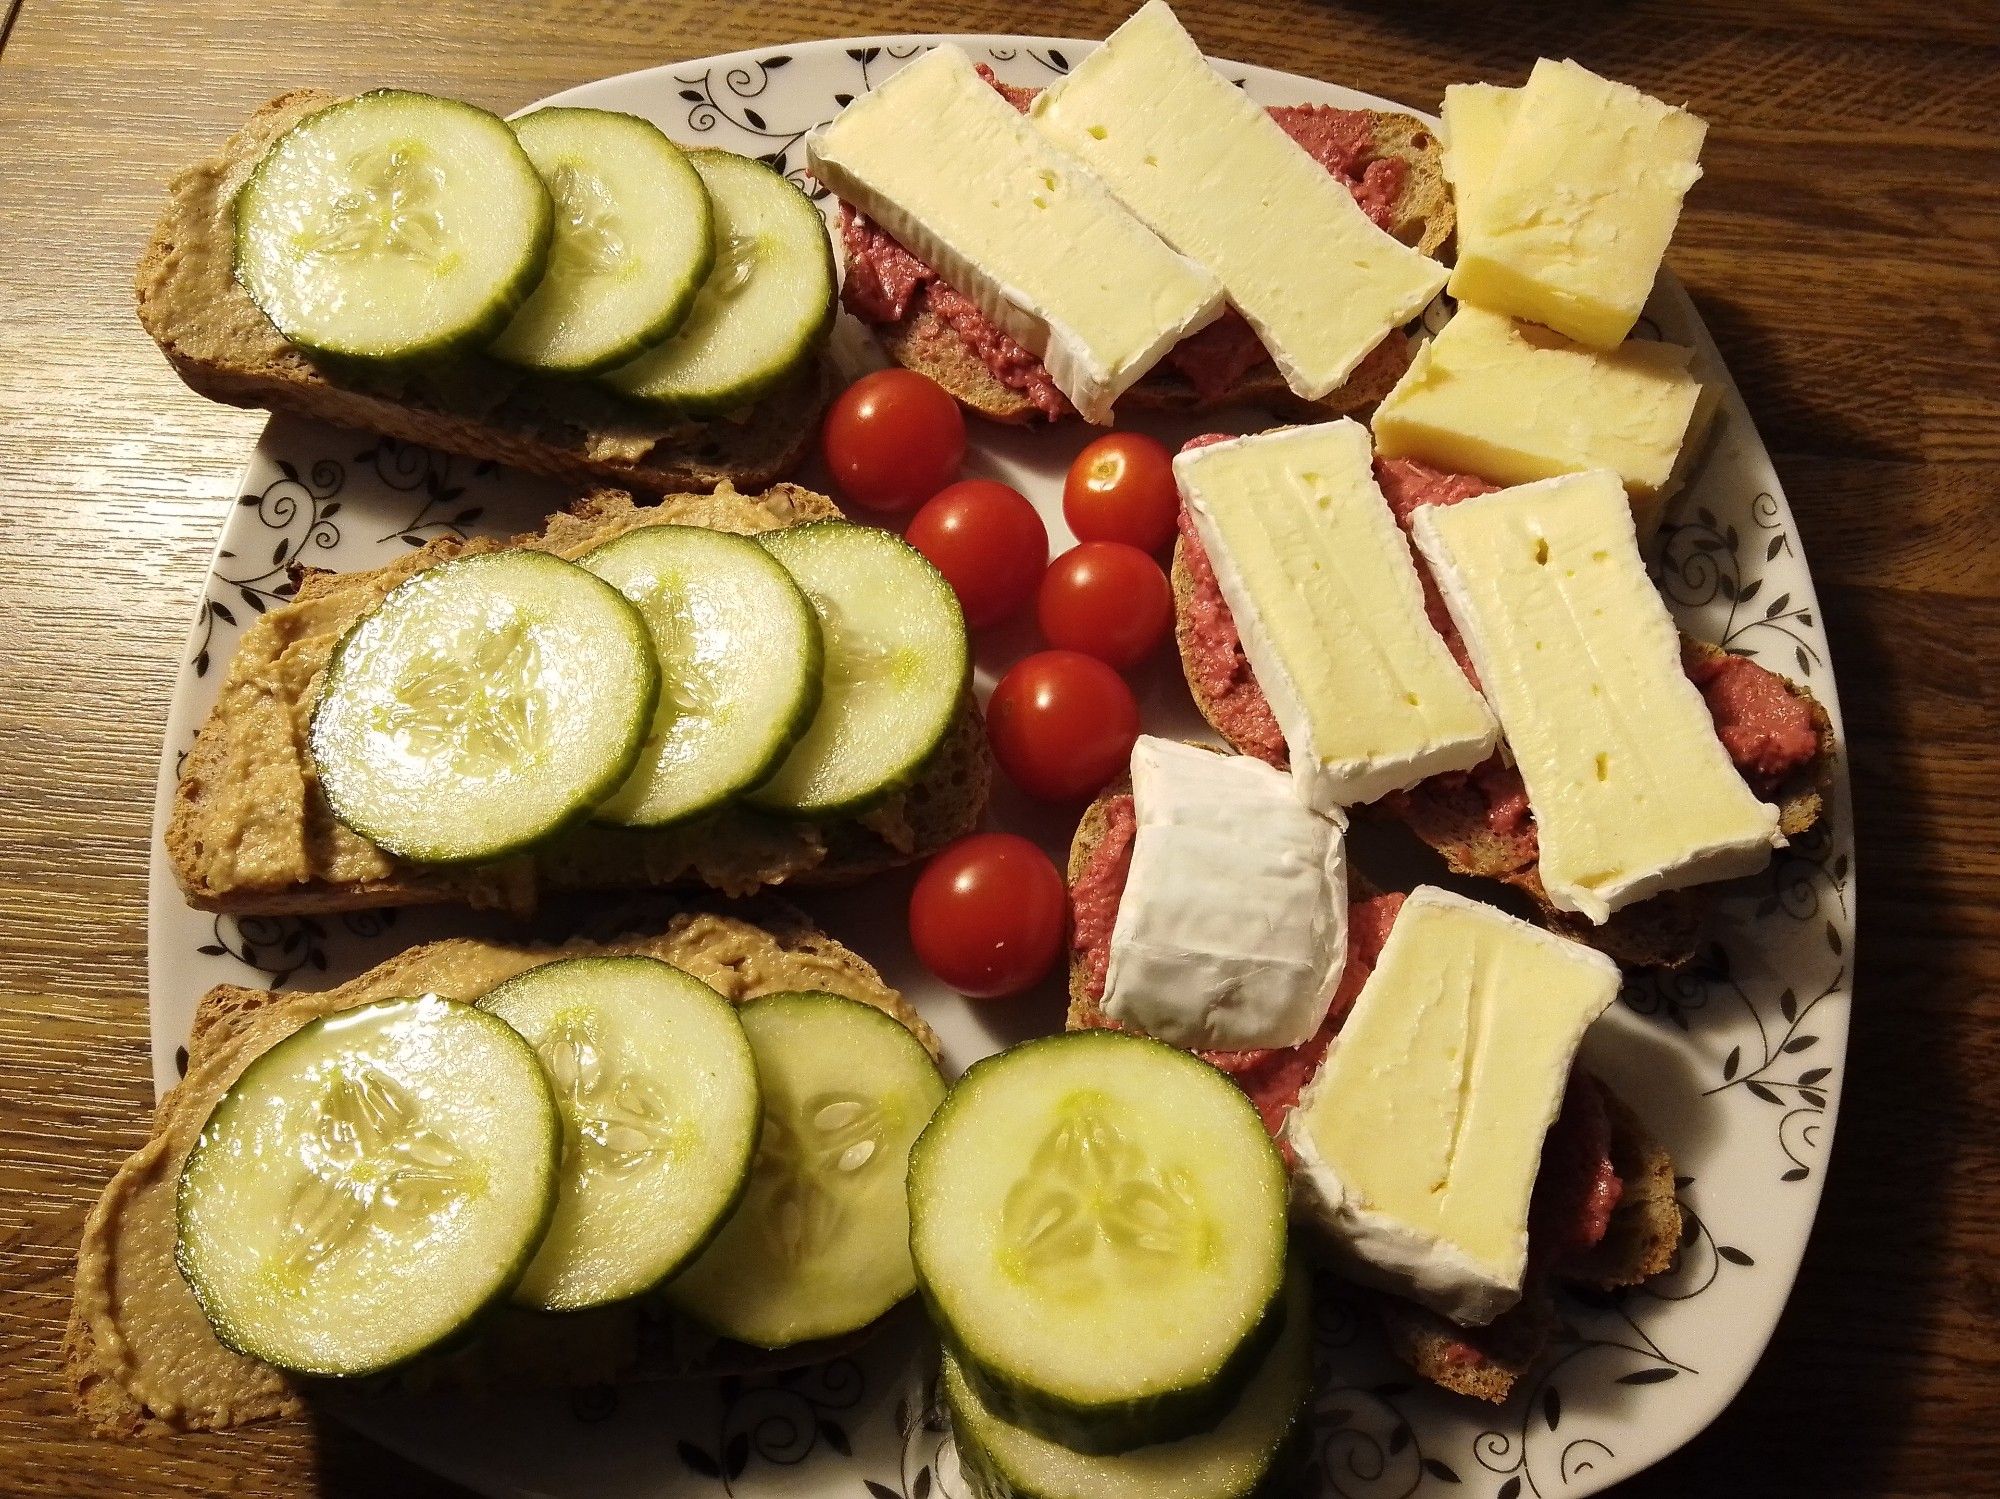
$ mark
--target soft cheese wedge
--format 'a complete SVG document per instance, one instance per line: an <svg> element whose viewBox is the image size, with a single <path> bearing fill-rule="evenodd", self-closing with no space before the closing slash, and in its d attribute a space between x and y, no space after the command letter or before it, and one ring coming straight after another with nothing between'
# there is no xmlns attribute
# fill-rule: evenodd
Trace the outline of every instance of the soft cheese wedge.
<svg viewBox="0 0 2000 1499"><path fill-rule="evenodd" d="M1373 478L1369 433L1351 419L1246 437L1185 451L1174 460L1176 478L1241 636L1247 657L1285 735L1298 794L1307 806L1322 812L1374 800L1439 772L1468 769L1486 758L1496 742L1496 722L1426 617L1419 578L1406 541Z"/></svg>
<svg viewBox="0 0 2000 1499"><path fill-rule="evenodd" d="M1029 115L1047 136L1099 174L1121 201L1173 246L1215 272L1296 395L1313 401L1332 393L1388 333L1419 313L1445 283L1445 269L1374 225L1346 188L1285 134L1262 107L1210 66L1164 0L1150 0L1068 75L1038 96Z"/></svg>
<svg viewBox="0 0 2000 1499"><path fill-rule="evenodd" d="M1465 304L1425 346L1371 419L1377 447L1383 457L1409 457L1508 486L1598 468L1616 471L1629 494L1641 536L1650 537L1683 471L1682 452L1697 446L1713 405L1689 370L1690 348L1634 339L1610 351L1594 350L1534 325Z"/></svg>
<svg viewBox="0 0 2000 1499"><path fill-rule="evenodd" d="M1175 252L1115 201L1104 185L1039 133L979 77L963 50L947 44L914 61L807 139L808 160L815 177L930 264L1005 332L1044 361L1055 384L1088 421L1108 422L1112 402L1181 339L1216 318L1223 306L1222 287L1213 275Z"/></svg>
<svg viewBox="0 0 2000 1499"><path fill-rule="evenodd" d="M1717 737L1708 708L1680 664L1680 635L1646 572L1622 486L1612 472L1594 471L1500 491L1453 505L1417 509L1412 528L1506 734L1539 828L1541 877L1553 905L1602 924L1617 908L1664 890L1756 873L1779 842L1778 810L1752 794Z"/></svg>
<svg viewBox="0 0 2000 1499"><path fill-rule="evenodd" d="M1519 1301L1526 1266L1528 1209L1547 1131L1558 1112L1582 1034L1619 992L1619 971L1609 958L1491 908L1435 887L1420 887L1407 898L1335 1044L1287 1122L1287 1137L1296 1155L1295 1196L1355 1279L1407 1296L1462 1324L1487 1323Z"/></svg>
<svg viewBox="0 0 2000 1499"><path fill-rule="evenodd" d="M1129 874L1112 933L1103 1009L1109 1017L1155 1037L1189 1049L1240 1050L1299 1046L1319 1030L1346 963L1345 818L1320 816L1299 803L1286 776L1259 760L1147 736L1138 739L1130 761L1137 826Z"/></svg>
<svg viewBox="0 0 2000 1499"><path fill-rule="evenodd" d="M1458 212L1458 258L1448 288L1459 300L1537 321L1596 348L1613 349L1629 335L1652 289L1686 194L1700 175L1698 160L1707 126L1695 115L1598 76L1572 61L1542 59L1517 97L1502 100L1486 94L1447 96L1446 126Z"/></svg>

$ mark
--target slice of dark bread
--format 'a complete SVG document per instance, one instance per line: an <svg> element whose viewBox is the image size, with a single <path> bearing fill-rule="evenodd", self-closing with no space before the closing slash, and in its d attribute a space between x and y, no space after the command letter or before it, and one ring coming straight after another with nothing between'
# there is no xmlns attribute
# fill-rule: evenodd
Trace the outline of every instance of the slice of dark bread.
<svg viewBox="0 0 2000 1499"><path fill-rule="evenodd" d="M532 377L494 361L470 355L426 371L397 375L330 374L288 344L233 277L233 198L253 167L285 129L338 97L319 90L295 90L266 103L215 155L178 173L169 184L169 202L137 267L136 289L140 322L190 388L219 402L289 413L508 464L577 485L611 484L646 493L706 490L727 482L746 489L763 488L796 468L810 446L833 383L829 368L817 363L738 416L695 424L667 419L620 399L589 382Z"/></svg>
<svg viewBox="0 0 2000 1499"><path fill-rule="evenodd" d="M1521 865L1513 841L1489 829L1484 800L1476 789L1467 786L1461 793L1397 797L1361 811L1396 817L1441 855L1455 873L1501 881L1525 893L1547 926L1599 949L1622 964L1638 968L1678 969L1694 959L1713 898L1707 887L1670 891L1616 911L1608 922L1597 926L1577 914L1557 910L1549 901L1535 864ZM1820 738L1819 753L1785 780L1770 797L1780 810L1780 829L1788 838L1803 835L1819 821L1832 775L1833 741L1829 715L1807 689L1786 683L1807 705ZM1205 721L1227 742L1231 739L1193 664L1191 620L1195 584L1186 560L1186 541L1177 541L1170 570L1176 621L1176 641L1190 692ZM1697 658L1710 659L1724 654L1719 647L1684 636L1684 648ZM1254 748L1231 742L1239 752L1255 753Z"/></svg>
<svg viewBox="0 0 2000 1499"><path fill-rule="evenodd" d="M828 990L876 1006L906 1026L936 1059L939 1042L926 1023L865 959L819 932L796 910L766 901L756 923L707 911L684 912L640 935L538 948L454 939L408 950L344 985L319 993L275 993L221 985L198 1002L184 1080L156 1108L149 1141L123 1163L86 1219L63 1357L79 1410L101 1435L125 1437L220 1429L305 1411L307 1385L221 1345L173 1264L173 1191L183 1161L215 1104L250 1061L310 1019L374 1000L433 991L468 1002L525 968L560 957L631 952L660 958L693 973L734 1002L782 989ZM803 1365L826 1357L833 1346L822 1342L773 1353L719 1341L631 1302L581 1313L550 1316L504 1308L483 1320L476 1338L374 1381L377 1395L431 1388L494 1388L701 1376Z"/></svg>
<svg viewBox="0 0 2000 1499"><path fill-rule="evenodd" d="M1495 1402L1505 1401L1517 1380L1539 1359L1557 1322L1546 1277L1527 1287L1521 1303L1485 1328L1466 1329L1410 1300L1370 1291L1356 1291L1377 1308L1391 1350L1417 1373L1446 1389ZM1598 1289L1635 1285L1673 1266L1682 1228L1671 1156L1644 1126L1633 1110L1592 1074L1605 1105L1610 1129L1610 1158L1623 1189L1604 1238L1593 1249L1564 1265L1561 1280ZM1069 851L1066 879L1072 886L1093 861L1109 828L1111 803L1131 793L1129 780L1122 780L1103 791L1083 812ZM1073 948L1069 960L1069 1004L1066 1029L1084 1029L1101 1022L1100 1003L1089 993L1089 973ZM1361 900L1378 893L1358 872L1350 871L1350 896Z"/></svg>
<svg viewBox="0 0 2000 1499"><path fill-rule="evenodd" d="M1347 383L1318 402L1296 397L1267 359L1218 399L1204 400L1191 383L1165 365L1157 367L1119 398L1121 411L1176 410L1194 411L1239 404L1255 405L1301 421L1321 421L1371 411L1400 377L1409 359L1408 338L1400 331L1389 334L1385 355L1366 359ZM1019 425L1042 418L1044 413L1017 390L1001 382L929 305L922 289L917 290L899 322L870 325L888 357L935 380L971 410L993 421ZM1371 117L1376 157L1397 157L1408 164L1390 228L1397 238L1429 255L1436 255L1451 236L1456 222L1449 187L1442 174L1442 149L1432 128L1409 114L1364 110Z"/></svg>
<svg viewBox="0 0 2000 1499"><path fill-rule="evenodd" d="M821 823L787 821L730 808L676 828L649 830L584 825L529 853L479 866L429 868L398 862L333 819L304 746L305 728L322 673L340 634L410 575L459 555L529 547L574 557L631 528L684 523L749 534L840 514L829 498L791 485L745 496L725 485L713 494L678 495L643 508L621 491L596 490L534 533L505 540L444 538L373 571L301 574L294 600L268 611L247 629L224 674L216 703L183 763L165 836L169 864L190 903L202 909L263 915L339 911L376 906L457 902L526 911L543 890L633 890L689 884L741 896L777 884L840 884L920 858L974 826L985 804L992 771L977 706L969 691L945 740L914 782L863 813Z"/></svg>

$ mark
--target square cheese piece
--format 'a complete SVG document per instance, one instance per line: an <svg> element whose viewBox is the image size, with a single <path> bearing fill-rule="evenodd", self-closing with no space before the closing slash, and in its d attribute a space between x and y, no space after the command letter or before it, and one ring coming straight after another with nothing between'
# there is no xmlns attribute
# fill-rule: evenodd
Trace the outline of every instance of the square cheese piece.
<svg viewBox="0 0 2000 1499"><path fill-rule="evenodd" d="M1614 474L1596 471L1499 491L1450 506L1425 506L1414 512L1413 532L1468 650L1522 776L1540 836L1540 875L1554 906L1602 923L1617 909L1663 890L1757 873L1780 843L1777 808L1756 798L1728 757L1701 694L1682 669L1679 632L1645 570L1622 486Z"/></svg>
<svg viewBox="0 0 2000 1499"><path fill-rule="evenodd" d="M1157 1038L1190 1049L1244 1050L1298 1046L1312 1037L1323 1022L1345 966L1347 898L1344 818L1320 816L1299 803L1285 774L1254 758L1142 735L1130 756L1136 829L1129 872L1112 931L1103 1007L1107 1016Z"/></svg>
<svg viewBox="0 0 2000 1499"><path fill-rule="evenodd" d="M1495 719L1427 618L1415 559L1374 479L1369 433L1350 419L1279 430L1188 450L1174 460L1175 476L1240 635L1247 658L1285 736L1299 797L1320 812L1374 800L1439 772L1468 769L1486 758L1497 740Z"/></svg>
<svg viewBox="0 0 2000 1499"><path fill-rule="evenodd" d="M1619 971L1607 957L1494 909L1434 887L1420 887L1407 897L1330 1053L1287 1121L1286 1136L1296 1155L1295 1190L1301 1209L1321 1226L1354 1279L1405 1295L1462 1324L1485 1324L1519 1301L1526 1266L1529 1205L1547 1131L1558 1114L1581 1038L1619 992Z"/></svg>
<svg viewBox="0 0 2000 1499"><path fill-rule="evenodd" d="M1710 408L1689 368L1693 351L1676 345L1633 339L1611 351L1592 350L1539 326L1463 304L1448 324L1423 347L1371 419L1378 450L1385 457L1408 457L1508 486L1589 469L1616 471L1628 492L1642 538L1651 536L1681 474L1680 455L1698 441Z"/></svg>
<svg viewBox="0 0 2000 1499"><path fill-rule="evenodd" d="M1109 422L1112 402L1185 336L1212 321L1225 305L1221 285L1211 273L1175 252L1117 202L1099 180L1051 144L983 81L962 49L945 44L900 70L807 139L807 162L818 179L922 258L1010 336L1044 361L1055 384L1088 421Z"/></svg>
<svg viewBox="0 0 2000 1499"><path fill-rule="evenodd" d="M1099 174L1126 205L1171 244L1213 271L1261 339L1293 393L1312 400L1331 394L1388 334L1419 313L1445 283L1444 268L1377 227L1355 203L1350 192L1283 132L1264 109L1211 67L1164 0L1150 0L1069 74L1037 97L1030 116L1047 136Z"/></svg>
<svg viewBox="0 0 2000 1499"><path fill-rule="evenodd" d="M1698 160L1707 127L1697 116L1594 74L1572 61L1540 60L1513 102L1485 100L1461 111L1452 167L1458 210L1458 257L1448 288L1460 300L1541 323L1595 348L1613 349L1629 335L1654 284L1687 191L1701 175ZM1491 147L1490 130L1512 113L1497 151Z"/></svg>

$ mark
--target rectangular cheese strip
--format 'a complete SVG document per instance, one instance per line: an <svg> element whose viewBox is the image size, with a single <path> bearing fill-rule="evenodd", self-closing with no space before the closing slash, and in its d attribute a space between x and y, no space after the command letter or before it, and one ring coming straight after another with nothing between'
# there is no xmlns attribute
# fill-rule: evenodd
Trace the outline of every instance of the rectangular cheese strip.
<svg viewBox="0 0 2000 1499"><path fill-rule="evenodd" d="M1383 457L1410 457L1507 486L1598 468L1616 471L1630 496L1641 537L1651 536L1681 471L1679 455L1696 436L1696 418L1712 409L1689 368L1693 351L1677 345L1634 339L1609 352L1591 349L1536 326L1465 304L1423 348L1371 419L1377 446Z"/></svg>
<svg viewBox="0 0 2000 1499"><path fill-rule="evenodd" d="M1546 1135L1559 1110L1582 1034L1619 992L1619 970L1607 957L1486 906L1434 887L1420 887L1407 898L1329 1056L1309 1083L1285 1128L1298 1162L1294 1177L1296 1200L1321 1225L1354 1278L1405 1295L1463 1324L1488 1323L1519 1300L1526 1266L1529 1205Z"/></svg>
<svg viewBox="0 0 2000 1499"><path fill-rule="evenodd" d="M1098 180L1051 144L980 78L963 50L946 44L902 69L808 138L806 159L815 176L928 263L1011 337L1042 359L1059 390L1092 422L1109 422L1112 402L1181 339L1219 316L1225 300L1216 277L1172 250L1117 202Z"/></svg>
<svg viewBox="0 0 2000 1499"><path fill-rule="evenodd" d="M1037 97L1030 117L1050 138L1100 175L1123 202L1171 244L1215 272L1232 302L1255 329L1293 393L1314 400L1333 392L1384 337L1421 311L1444 284L1445 269L1375 226L1344 187L1288 136L1248 95L1211 68L1164 0L1150 0L1069 74Z"/></svg>
<svg viewBox="0 0 2000 1499"><path fill-rule="evenodd" d="M1650 293L1677 221L1683 197L1700 175L1698 160L1707 127L1697 116L1589 72L1575 62L1542 59L1511 106L1511 118L1496 150L1489 133L1510 109L1488 98L1461 112L1459 158L1454 169L1470 175L1474 190L1458 197L1458 257L1448 288L1461 301L1539 322L1595 348L1613 349L1628 336Z"/></svg>
<svg viewBox="0 0 2000 1499"><path fill-rule="evenodd" d="M1175 458L1175 475L1259 683L1286 738L1295 782L1304 804L1322 812L1375 799L1442 771L1467 769L1486 758L1497 739L1494 719L1427 618L1415 559L1374 479L1369 434L1357 422L1343 421L1280 430L1196 448Z"/></svg>
<svg viewBox="0 0 2000 1499"><path fill-rule="evenodd" d="M1457 213L1467 215L1480 187L1490 178L1518 104L1520 90L1482 83L1448 86L1441 108L1443 143L1442 163L1444 174L1451 187Z"/></svg>
<svg viewBox="0 0 2000 1499"><path fill-rule="evenodd" d="M1707 705L1681 666L1679 633L1646 573L1622 487L1613 473L1594 471L1501 491L1448 506L1417 509L1412 529L1468 650L1522 776L1540 836L1540 875L1553 905L1603 923L1614 910L1660 891L1758 872L1780 842L1777 809L1754 796L1717 737Z"/></svg>
<svg viewBox="0 0 2000 1499"><path fill-rule="evenodd" d="M1130 869L1113 927L1103 1007L1107 1015L1159 1039L1191 1049L1241 1050L1298 1046L1319 1030L1345 966L1347 897L1344 818L1321 816L1300 805L1286 776L1260 760L1142 735L1130 756L1136 827Z"/></svg>

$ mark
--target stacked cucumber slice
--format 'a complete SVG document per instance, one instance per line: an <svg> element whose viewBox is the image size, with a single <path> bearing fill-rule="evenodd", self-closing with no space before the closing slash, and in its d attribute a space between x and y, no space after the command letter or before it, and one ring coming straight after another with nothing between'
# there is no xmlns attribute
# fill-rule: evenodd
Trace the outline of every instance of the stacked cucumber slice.
<svg viewBox="0 0 2000 1499"><path fill-rule="evenodd" d="M539 375L603 378L608 389L690 420L746 406L815 357L832 322L834 287L830 242L818 211L789 181L765 164L721 151L684 152L640 117L592 109L550 108L509 123L471 105L402 90L378 90L309 113L271 145L235 201L235 276L282 334L303 351L329 359L397 366L482 350Z"/></svg>
<svg viewBox="0 0 2000 1499"><path fill-rule="evenodd" d="M338 820L390 853L421 865L485 861L531 849L587 817L643 829L678 823L740 802L783 815L817 819L852 812L907 785L939 747L961 706L969 666L964 622L949 586L919 554L885 532L828 520L751 538L688 526L638 527L572 562L534 549L474 554L416 573L350 629L336 646L313 710L309 743L319 781Z"/></svg>
<svg viewBox="0 0 2000 1499"><path fill-rule="evenodd" d="M904 1175L910 1146L945 1090L926 1050L889 1015L825 992L771 995L738 1009L692 975L646 956L558 960L529 970L472 1005L430 996L382 1001L313 1020L253 1061L214 1108L182 1168L177 1199L177 1263L222 1342L292 1373L335 1378L380 1372L462 1338L500 1300L554 1313L605 1305L667 1286L670 1299L711 1327L776 1347L862 1328L912 1291Z"/></svg>
<svg viewBox="0 0 2000 1499"><path fill-rule="evenodd" d="M952 1091L917 1144L910 1162L911 1247L921 1291L951 1355L965 1444L988 1455L989 1495L1154 1492L1140 1480L1163 1471L1150 1459L1096 1460L1169 1443L1186 1448L1175 1461L1245 1472L1270 1466L1297 1406L1296 1354L1271 1351L1290 1320L1282 1293L1286 1272L1286 1178L1282 1162L1249 1099L1224 1075L1191 1055L1141 1036L1089 1030L1031 1041L975 1065Z"/></svg>

